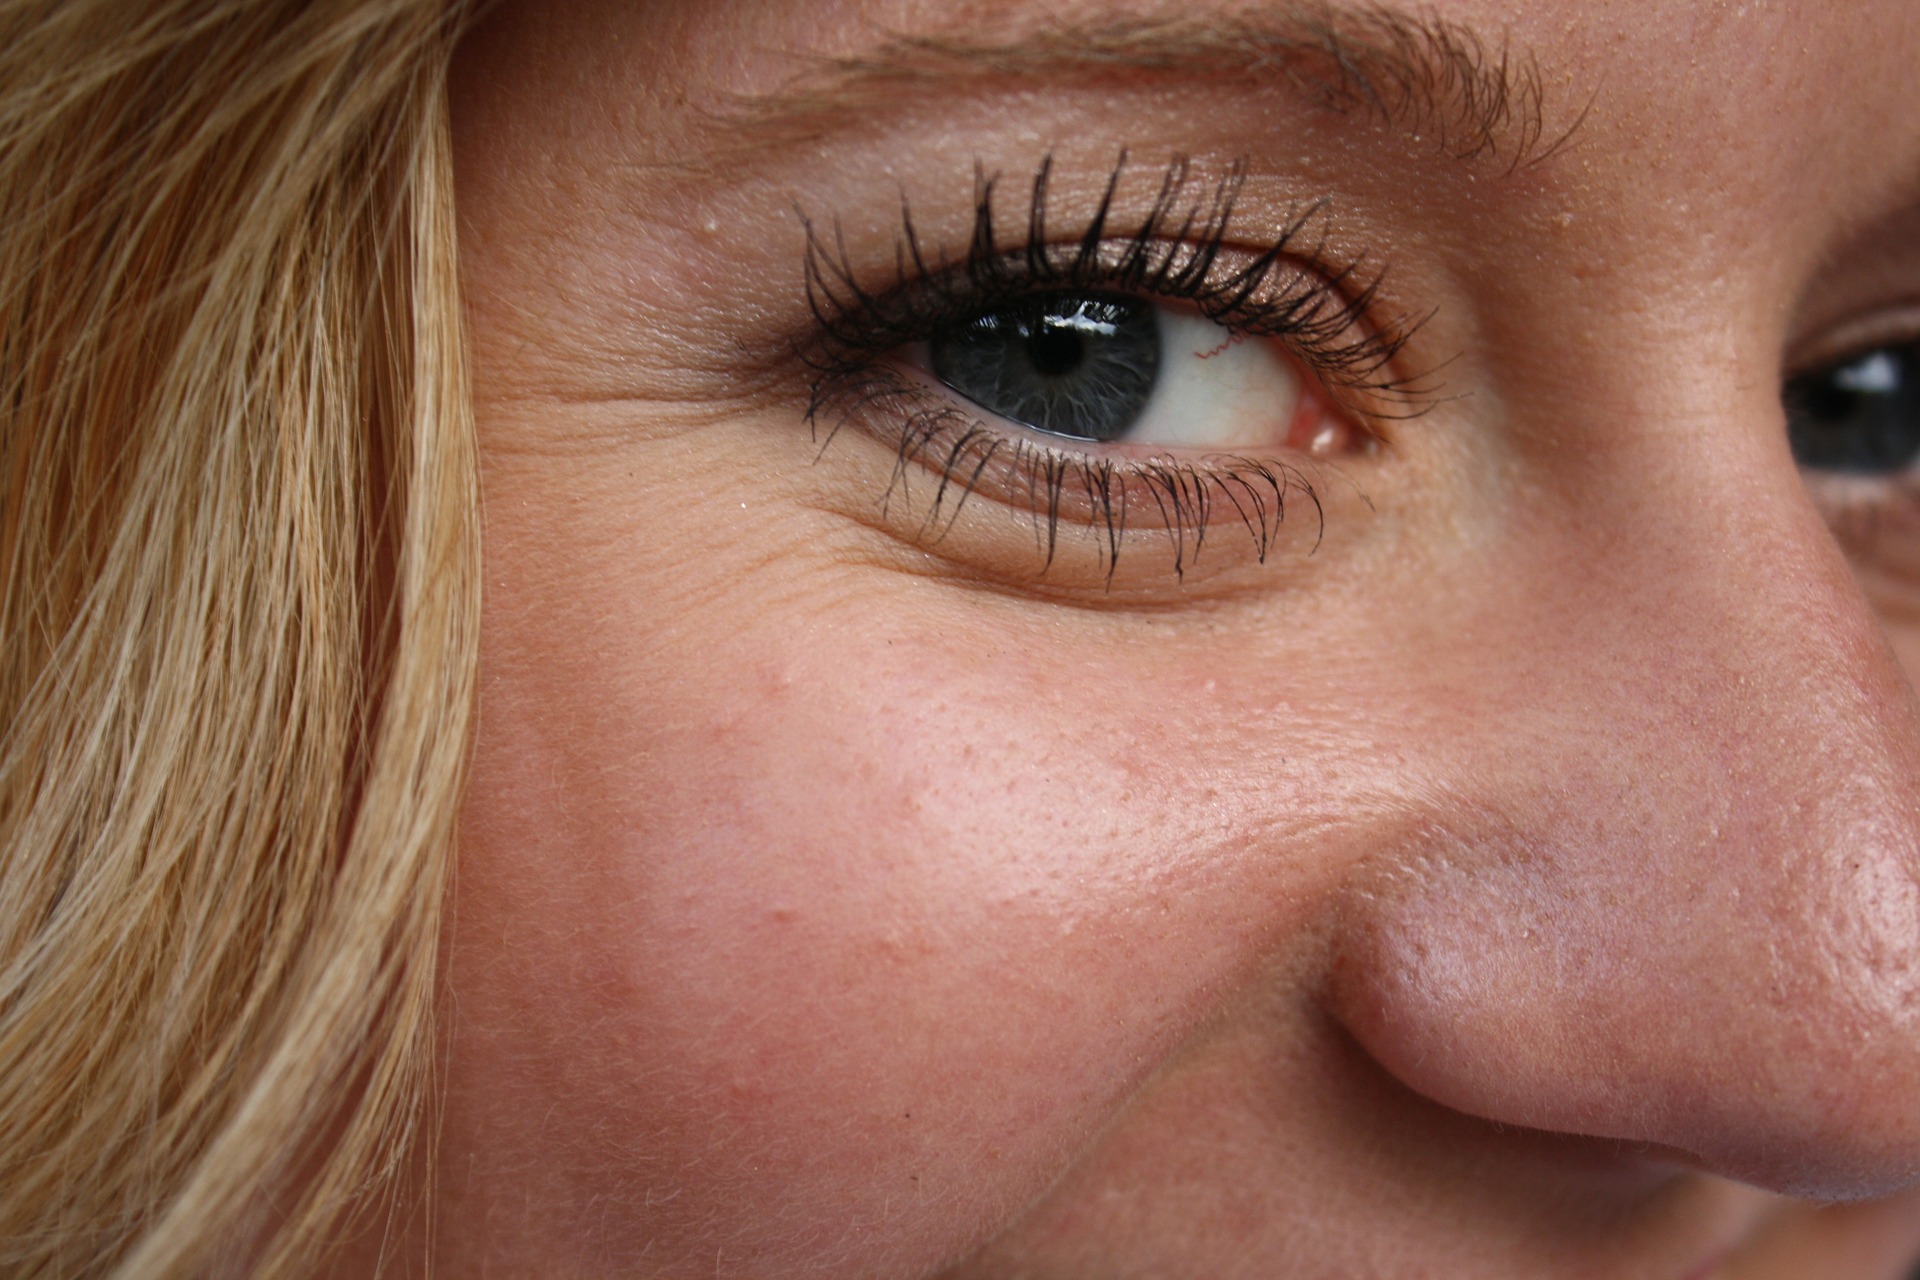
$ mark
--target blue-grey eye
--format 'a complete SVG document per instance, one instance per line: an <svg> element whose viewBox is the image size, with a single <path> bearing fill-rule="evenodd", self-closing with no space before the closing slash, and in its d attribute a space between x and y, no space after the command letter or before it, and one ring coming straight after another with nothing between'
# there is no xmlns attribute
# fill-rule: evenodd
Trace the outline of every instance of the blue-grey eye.
<svg viewBox="0 0 1920 1280"><path fill-rule="evenodd" d="M996 415L1037 430L1076 439L1101 442L1119 440L1136 424L1151 398L1161 365L1162 339L1156 308L1146 300L1116 295L1087 293L1040 295L982 313L931 334L927 351L931 371L949 387Z"/></svg>
<svg viewBox="0 0 1920 1280"><path fill-rule="evenodd" d="M935 329L912 357L921 368L981 413L1066 440L1155 450L1186 449L1205 452L1286 450L1333 457L1358 448L1359 434L1271 340L1225 327L1194 310L1149 298L1085 291L1035 294Z"/></svg>
<svg viewBox="0 0 1920 1280"><path fill-rule="evenodd" d="M1879 475L1907 470L1920 460L1920 342L1881 347L1788 380L1783 395L1793 456L1801 466L1815 470Z"/></svg>

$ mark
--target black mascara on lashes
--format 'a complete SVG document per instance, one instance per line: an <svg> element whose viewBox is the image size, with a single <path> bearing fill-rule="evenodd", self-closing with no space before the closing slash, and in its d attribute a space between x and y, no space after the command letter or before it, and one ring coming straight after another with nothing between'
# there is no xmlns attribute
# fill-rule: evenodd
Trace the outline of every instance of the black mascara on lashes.
<svg viewBox="0 0 1920 1280"><path fill-rule="evenodd" d="M903 197L891 281L882 288L864 285L837 221L827 235L806 214L805 291L818 333L802 354L813 375L806 418L824 452L844 426L854 422L892 442L897 456L882 508L908 500L914 474L929 476L933 491L914 536L931 544L945 535L972 494L983 487L1030 514L1045 570L1052 564L1063 518L1094 528L1110 584L1123 540L1142 525L1165 530L1177 577L1198 553L1217 517L1238 518L1262 561L1275 544L1289 498L1310 503L1317 523L1325 520L1319 496L1301 468L1281 459L1219 454L1196 460L1124 458L1014 438L890 365L887 354L998 306L1046 293L1094 290L1184 300L1231 333L1275 338L1314 376L1346 392L1341 408L1367 419L1403 418L1425 411L1423 379L1398 373L1396 363L1419 323L1373 324L1383 272L1363 275L1360 259L1330 263L1323 225L1325 200L1295 209L1257 255L1230 254L1234 212L1247 177L1240 162L1195 196L1191 162L1170 161L1145 216L1131 230L1115 231L1117 195L1129 165L1124 152L1110 172L1096 206L1073 239L1056 241L1047 226L1052 157L1044 159L1033 177L1022 244L1002 248L995 218L998 182L976 164L972 226L964 255L929 254Z"/></svg>

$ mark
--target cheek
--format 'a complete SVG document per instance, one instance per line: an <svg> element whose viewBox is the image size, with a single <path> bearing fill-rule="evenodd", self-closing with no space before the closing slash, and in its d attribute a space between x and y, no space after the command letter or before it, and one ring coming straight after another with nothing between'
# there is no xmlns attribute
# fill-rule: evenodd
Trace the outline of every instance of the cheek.
<svg viewBox="0 0 1920 1280"><path fill-rule="evenodd" d="M481 732L461 855L452 981L458 1006L452 1092L496 1130L483 1145L566 1155L593 1202L653 1205L628 1227L633 1248L730 1243L776 1257L822 1256L821 1231L874 1221L875 1267L903 1275L961 1248L1039 1192L1118 1104L1281 937L1300 935L1318 865L1310 836L1275 830L1273 796L1252 796L1243 710L1208 704L1206 675L1175 662L1143 675L1152 644L1070 641L1059 625L893 575L802 567L797 587L752 577L692 604L658 581L587 594L516 577L512 550L494 556ZM621 582L618 546L582 571L593 549L570 550L572 581Z"/></svg>

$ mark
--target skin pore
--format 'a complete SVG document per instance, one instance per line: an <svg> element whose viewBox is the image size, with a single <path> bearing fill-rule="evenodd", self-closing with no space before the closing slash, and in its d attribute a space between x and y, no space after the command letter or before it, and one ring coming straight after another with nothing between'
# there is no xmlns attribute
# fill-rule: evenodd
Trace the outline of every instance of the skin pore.
<svg viewBox="0 0 1920 1280"><path fill-rule="evenodd" d="M1920 333L1920 12L1909 1L1704 3L1454 0L1405 16L1280 4L573 0L503 5L461 51L454 97L461 241L483 459L486 589L480 731L459 857L432 1210L398 1250L456 1276L1139 1278L1902 1276L1920 1252L1920 958L1919 516L1911 475L1801 473L1782 422L1782 379ZM1216 281L1279 249L1260 288L1320 298L1317 311L1224 312L1189 292L1160 305L1241 331L1249 385L1298 393L1261 431L1223 410L1221 444L1050 439L983 415L929 373L996 263L1017 275L999 294L1153 295L1211 234Z"/></svg>

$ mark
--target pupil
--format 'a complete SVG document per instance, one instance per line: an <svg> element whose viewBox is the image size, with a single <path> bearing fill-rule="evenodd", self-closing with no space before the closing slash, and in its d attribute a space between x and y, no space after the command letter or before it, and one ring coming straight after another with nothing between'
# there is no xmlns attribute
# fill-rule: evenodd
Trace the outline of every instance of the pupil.
<svg viewBox="0 0 1920 1280"><path fill-rule="evenodd" d="M961 324L942 327L929 337L929 360L933 373L954 390L994 414L1040 431L1081 440L1110 441L1122 438L1138 421L1152 394L1160 360L1160 333L1155 306L1139 298L1097 293L1061 293L1025 299L980 314Z"/></svg>
<svg viewBox="0 0 1920 1280"><path fill-rule="evenodd" d="M1028 354L1037 372L1046 377L1061 377L1070 373L1080 364L1083 357L1083 343L1079 334L1066 327L1041 326L1032 333L1028 341Z"/></svg>
<svg viewBox="0 0 1920 1280"><path fill-rule="evenodd" d="M1790 442L1796 462L1809 469L1865 474L1887 474L1905 470L1920 460L1920 342L1880 348L1790 380L1784 390Z"/></svg>

